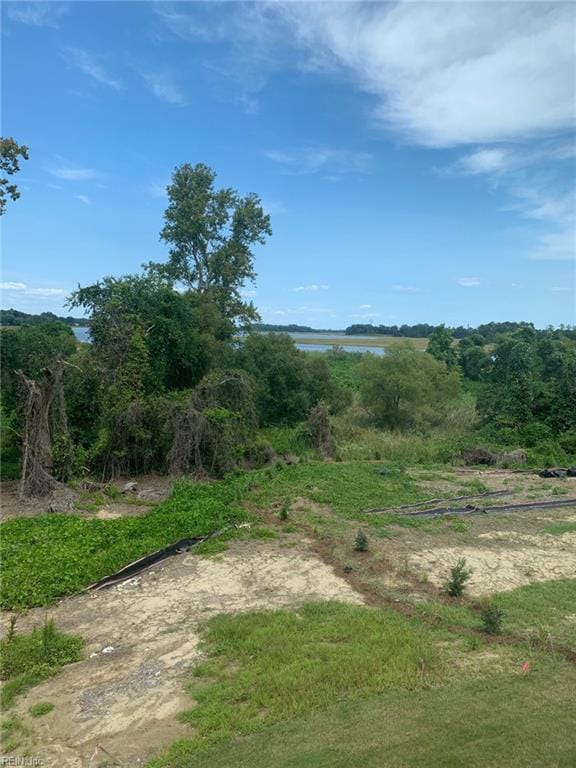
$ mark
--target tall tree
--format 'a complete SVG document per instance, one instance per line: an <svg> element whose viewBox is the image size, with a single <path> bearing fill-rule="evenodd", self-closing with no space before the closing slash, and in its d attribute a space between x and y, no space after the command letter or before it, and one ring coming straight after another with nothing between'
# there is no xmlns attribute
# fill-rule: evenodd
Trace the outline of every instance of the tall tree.
<svg viewBox="0 0 576 768"><path fill-rule="evenodd" d="M5 213L6 204L8 196L14 201L21 197L16 184L10 182L7 176L12 176L20 170L19 161L19 157L27 161L29 156L27 146L20 145L12 138L0 138L0 171L2 175L0 178L0 216Z"/></svg>
<svg viewBox="0 0 576 768"><path fill-rule="evenodd" d="M271 233L269 216L264 213L259 197L252 193L242 197L231 188L215 189L216 173L204 164L183 164L175 169L168 189L169 204L164 214L165 224L159 237L171 246L168 263L146 265L148 270L184 287L190 292L210 294L226 317L241 325L246 325L258 318L254 305L242 299L241 290L245 283L255 279L253 246L258 243L262 245Z"/></svg>
<svg viewBox="0 0 576 768"><path fill-rule="evenodd" d="M428 346L426 351L435 358L446 363L447 367L451 369L455 367L457 363L457 354L454 345L454 338L451 331L442 324L435 328L429 338Z"/></svg>

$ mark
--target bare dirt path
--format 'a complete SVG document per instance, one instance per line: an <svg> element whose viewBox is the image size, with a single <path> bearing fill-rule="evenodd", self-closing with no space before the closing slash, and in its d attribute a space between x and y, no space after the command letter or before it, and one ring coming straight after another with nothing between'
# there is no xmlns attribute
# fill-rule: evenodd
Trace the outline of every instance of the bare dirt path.
<svg viewBox="0 0 576 768"><path fill-rule="evenodd" d="M175 716L192 702L183 690L188 670L200 657L198 625L217 613L272 608L311 600L332 599L361 603L361 596L310 550L309 543L287 539L283 544L267 541L235 541L228 552L211 560L188 554L164 562L161 566L111 589L65 600L49 612L60 629L82 635L87 640L85 660L62 670L56 677L34 688L17 702L14 713L22 718L30 732L25 745L30 754L43 759L45 768L94 768L109 761L104 753L93 754L98 743L124 767L138 766L178 738L190 733L189 726L180 725ZM54 702L55 709L36 721L27 713L30 706L40 702ZM42 622L45 611L32 610L18 622L22 630Z"/></svg>

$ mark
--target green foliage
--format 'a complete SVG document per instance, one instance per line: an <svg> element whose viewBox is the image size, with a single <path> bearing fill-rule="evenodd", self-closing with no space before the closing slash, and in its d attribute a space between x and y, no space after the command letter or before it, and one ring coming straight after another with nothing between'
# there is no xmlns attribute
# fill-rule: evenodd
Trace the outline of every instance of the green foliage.
<svg viewBox="0 0 576 768"><path fill-rule="evenodd" d="M244 339L237 353L238 366L249 373L255 381L257 407L262 425L287 424L294 424L305 419L311 408L320 400L325 400L333 410L341 409L348 401L348 395L332 381L326 359L316 356L308 357L307 353L298 350L289 335L273 333L269 334L251 334Z"/></svg>
<svg viewBox="0 0 576 768"><path fill-rule="evenodd" d="M209 295L215 302L224 317L244 325L258 318L253 304L243 302L240 291L246 281L255 279L253 246L264 243L271 234L270 219L263 211L260 200L253 192L242 198L231 188L214 189L216 173L204 164L182 164L174 170L170 184L167 189L169 204L164 216L165 224L159 237L171 247L168 264L148 264L148 272L169 280L171 284L183 284L189 292Z"/></svg>
<svg viewBox="0 0 576 768"><path fill-rule="evenodd" d="M479 396L478 407L487 429L509 442L516 442L541 450L544 443L553 443L555 451L560 447L571 453L576 446L574 435L576 429L576 340L552 332L537 334L529 327L498 339L493 351L494 363Z"/></svg>
<svg viewBox="0 0 576 768"><path fill-rule="evenodd" d="M279 514L279 518L284 521L288 519L291 505L291 502L289 498L285 498L282 503Z"/></svg>
<svg viewBox="0 0 576 768"><path fill-rule="evenodd" d="M56 674L62 666L82 659L83 639L77 636L64 634L56 629L52 621L46 618L42 627L34 630L28 634L14 634L10 637L0 641L0 679L5 681L2 687L1 700L2 709L10 707L17 696L43 680Z"/></svg>
<svg viewBox="0 0 576 768"><path fill-rule="evenodd" d="M20 193L16 184L10 182L7 176L12 176L20 170L20 158L27 161L29 157L28 147L24 145L20 145L12 138L7 138L1 137L0 142L0 185L0 215L4 215L8 197L15 201L20 197Z"/></svg>
<svg viewBox="0 0 576 768"><path fill-rule="evenodd" d="M361 373L362 377L361 394L363 404L373 413L378 425L393 429L407 430L413 428L426 428L441 423L448 404L459 396L460 390L458 374L454 371L450 372L444 363L437 361L431 356L417 351L409 345L395 347L384 357L367 356L362 365Z"/></svg>
<svg viewBox="0 0 576 768"><path fill-rule="evenodd" d="M206 534L246 518L246 513L239 507L239 501L246 489L247 477L238 476L213 484L194 483L179 481L175 483L170 498L142 517L127 517L110 520L87 519L74 515L51 514L10 520L4 523L0 545L3 568L2 608L9 609L49 604L62 595L74 593L142 556L183 538Z"/></svg>
<svg viewBox="0 0 576 768"><path fill-rule="evenodd" d="M307 604L296 612L282 611L220 616L210 621L205 632L204 648L209 658L193 671L199 685L192 685L191 692L198 704L184 716L194 725L197 735L189 744L190 748L234 734L248 734L277 722L305 715L314 710L328 706L338 699L356 700L369 694L392 689L416 689L424 685L419 670L423 660L432 677L438 676L439 662L430 634L391 611L334 603Z"/></svg>
<svg viewBox="0 0 576 768"><path fill-rule="evenodd" d="M457 354L454 345L454 338L450 330L442 324L436 327L429 337L429 341L426 349L427 353L440 362L444 362L449 369L455 368L457 363Z"/></svg>
<svg viewBox="0 0 576 768"><path fill-rule="evenodd" d="M501 634L505 615L503 609L494 604L490 603L484 605L481 612L481 618L484 631L489 634L494 635Z"/></svg>
<svg viewBox="0 0 576 768"><path fill-rule="evenodd" d="M47 714L53 710L55 706L53 703L47 702L40 702L29 708L30 715L35 718L41 717Z"/></svg>
<svg viewBox="0 0 576 768"><path fill-rule="evenodd" d="M76 341L71 327L57 321L34 326L24 326L17 328L4 328L0 330L0 350L2 403L8 414L19 408L21 398L14 372L20 370L31 378L38 378L43 368L52 366L57 357L69 358L76 350Z"/></svg>
<svg viewBox="0 0 576 768"><path fill-rule="evenodd" d="M469 580L472 574L472 571L466 567L466 562L465 558L460 558L455 565L450 568L450 576L445 585L445 590L447 594L453 597L458 597L462 596L465 590L467 581Z"/></svg>
<svg viewBox="0 0 576 768"><path fill-rule="evenodd" d="M358 552L366 552L368 549L368 538L365 532L360 528L354 540L354 550Z"/></svg>

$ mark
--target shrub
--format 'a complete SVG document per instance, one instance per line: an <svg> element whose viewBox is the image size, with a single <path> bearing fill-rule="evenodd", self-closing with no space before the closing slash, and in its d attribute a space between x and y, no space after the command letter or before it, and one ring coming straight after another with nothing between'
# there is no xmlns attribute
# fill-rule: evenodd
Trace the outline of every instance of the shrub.
<svg viewBox="0 0 576 768"><path fill-rule="evenodd" d="M489 634L494 635L500 634L502 631L503 620L505 615L503 610L497 606L492 604L486 604L483 608L481 614L482 623L484 631Z"/></svg>
<svg viewBox="0 0 576 768"><path fill-rule="evenodd" d="M450 576L445 585L445 589L447 594L453 597L459 597L463 594L466 587L466 583L470 578L472 574L472 570L467 568L465 558L460 558L454 566L450 570Z"/></svg>
<svg viewBox="0 0 576 768"><path fill-rule="evenodd" d="M354 543L354 550L360 552L364 552L368 550L368 538L365 533L361 528L357 534Z"/></svg>
<svg viewBox="0 0 576 768"><path fill-rule="evenodd" d="M279 518L284 521L288 519L290 507L290 501L287 497L283 502L279 514Z"/></svg>

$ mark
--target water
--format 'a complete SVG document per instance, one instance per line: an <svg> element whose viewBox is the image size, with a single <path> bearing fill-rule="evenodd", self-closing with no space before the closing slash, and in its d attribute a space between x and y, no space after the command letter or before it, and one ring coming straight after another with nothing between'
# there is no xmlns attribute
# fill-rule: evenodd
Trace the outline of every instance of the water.
<svg viewBox="0 0 576 768"><path fill-rule="evenodd" d="M385 348L381 347L363 346L343 342L338 345L346 352L357 352L364 353L369 352L378 355L384 355L386 352ZM301 350L306 351L310 351L325 352L334 349L334 345L317 343L307 344L298 344L297 342L296 347ZM313 334L299 334L299 338L311 336ZM325 338L332 338L334 337L328 336Z"/></svg>
<svg viewBox="0 0 576 768"><path fill-rule="evenodd" d="M320 343L324 339L333 339L337 338L340 346L347 352L359 352L361 353L370 352L377 355L385 355L385 349L378 346L365 346L354 344L353 339L372 339L375 337L365 336L357 336L353 337L336 334L308 333L290 333L293 338L319 339L319 343L301 344L296 344L297 348L306 351L324 352L333 349L333 345ZM78 341L85 343L90 343L90 331L88 327L73 327L73 331Z"/></svg>
<svg viewBox="0 0 576 768"><path fill-rule="evenodd" d="M73 327L72 329L77 340L84 343L90 343L90 331L88 327Z"/></svg>

